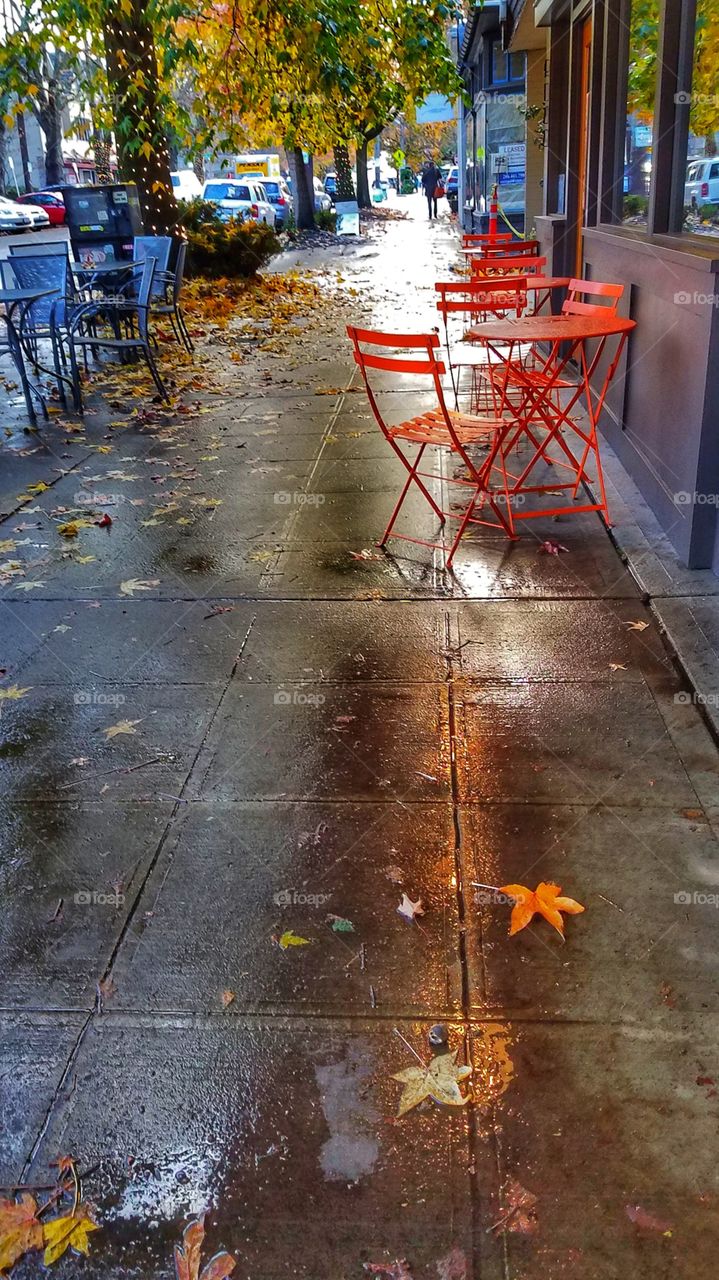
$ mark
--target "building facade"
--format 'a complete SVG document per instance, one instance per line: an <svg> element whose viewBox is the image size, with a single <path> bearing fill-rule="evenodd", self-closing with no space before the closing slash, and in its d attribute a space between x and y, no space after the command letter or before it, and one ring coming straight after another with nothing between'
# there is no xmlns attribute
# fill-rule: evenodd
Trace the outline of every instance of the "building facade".
<svg viewBox="0 0 719 1280"><path fill-rule="evenodd" d="M713 0L510 0L504 37L508 52L523 53L537 74L527 76L527 120L541 125L541 183L527 183L527 198L541 205L534 224L551 273L619 282L625 286L620 311L637 321L607 402L602 429L659 520L687 567L719 569L719 132L719 5Z"/></svg>

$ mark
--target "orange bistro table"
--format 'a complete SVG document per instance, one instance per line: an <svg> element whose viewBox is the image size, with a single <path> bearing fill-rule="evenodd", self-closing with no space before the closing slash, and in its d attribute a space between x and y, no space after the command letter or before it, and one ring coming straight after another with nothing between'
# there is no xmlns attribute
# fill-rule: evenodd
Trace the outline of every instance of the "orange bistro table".
<svg viewBox="0 0 719 1280"><path fill-rule="evenodd" d="M497 411L509 410L514 418L499 435L485 475L500 452L505 466L510 451L524 440L530 444L531 455L518 476L512 476L508 487L510 522L574 512L599 511L610 524L596 427L629 333L636 327L634 321L616 316L550 315L490 319L467 330L466 340L487 346ZM511 502L512 495L553 493L570 489L571 504L519 510ZM586 468L593 457L600 501L577 504L575 500L582 482L594 483ZM549 463L570 473L570 479L534 483L536 467ZM613 346L614 351L598 386L592 387L592 379ZM572 413L584 395L587 418L580 421ZM579 377L568 378L570 362L575 360ZM562 388L567 394L563 404L560 399Z"/></svg>

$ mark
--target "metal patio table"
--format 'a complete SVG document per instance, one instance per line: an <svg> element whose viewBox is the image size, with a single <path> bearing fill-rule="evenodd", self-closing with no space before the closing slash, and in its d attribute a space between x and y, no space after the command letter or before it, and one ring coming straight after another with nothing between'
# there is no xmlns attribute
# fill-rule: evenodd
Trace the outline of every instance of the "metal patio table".
<svg viewBox="0 0 719 1280"><path fill-rule="evenodd" d="M51 289L0 288L0 304L4 309L0 316L5 323L7 334L7 350L11 356L18 372L29 418L32 423L36 423L36 414L32 399L33 394L38 398L44 417L48 417L47 407L43 396L39 389L28 377L20 335L24 316L33 303L43 298L52 296L59 291ZM20 308L19 325L15 321L15 312Z"/></svg>

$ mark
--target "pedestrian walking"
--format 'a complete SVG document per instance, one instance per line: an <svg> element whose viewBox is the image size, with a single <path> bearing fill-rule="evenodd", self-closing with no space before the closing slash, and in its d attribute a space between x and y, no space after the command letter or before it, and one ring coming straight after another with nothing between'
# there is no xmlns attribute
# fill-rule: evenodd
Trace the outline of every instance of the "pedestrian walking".
<svg viewBox="0 0 719 1280"><path fill-rule="evenodd" d="M433 160L425 165L422 175L422 185L428 204L429 220L437 216L437 202L439 195L444 194L441 172Z"/></svg>

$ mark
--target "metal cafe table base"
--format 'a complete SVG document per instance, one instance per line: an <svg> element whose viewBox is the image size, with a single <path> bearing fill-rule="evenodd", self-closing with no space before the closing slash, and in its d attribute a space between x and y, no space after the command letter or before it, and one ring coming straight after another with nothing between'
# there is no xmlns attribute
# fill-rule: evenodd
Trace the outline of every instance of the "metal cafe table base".
<svg viewBox="0 0 719 1280"><path fill-rule="evenodd" d="M509 522L571 513L598 511L610 525L597 433L598 420L628 336L636 322L615 316L544 315L493 319L472 327L466 334L467 340L487 346L490 379L497 413L510 406L515 422L501 431L493 451L492 466L501 453L501 471L507 468L510 452L522 443L529 443L530 456L519 474L508 476ZM519 511L510 499L515 495L553 494L570 490L571 504L534 507ZM575 502L581 485L595 483L586 468L594 461L599 501ZM535 484L537 467L548 465L569 473L569 478ZM592 386L592 379L600 367L608 344L616 338L615 349L597 388ZM583 396L586 410L583 421L571 414ZM571 361L576 361L578 377L568 378ZM549 352L536 350L540 344L548 344ZM590 351L588 343L596 341L596 347ZM559 398L562 392L567 396L563 404Z"/></svg>
<svg viewBox="0 0 719 1280"><path fill-rule="evenodd" d="M55 289L44 289L0 288L0 305L5 309L0 318L5 322L7 333L7 350L11 356L18 372L29 418L32 424L36 422L35 409L32 400L33 394L38 398L44 418L48 417L45 400L39 389L28 377L20 335L24 315L34 302L57 293ZM16 327L14 315L17 308L21 309L20 324Z"/></svg>

